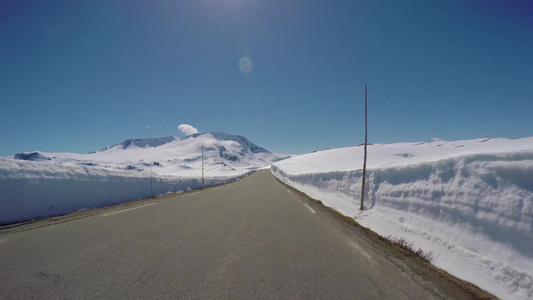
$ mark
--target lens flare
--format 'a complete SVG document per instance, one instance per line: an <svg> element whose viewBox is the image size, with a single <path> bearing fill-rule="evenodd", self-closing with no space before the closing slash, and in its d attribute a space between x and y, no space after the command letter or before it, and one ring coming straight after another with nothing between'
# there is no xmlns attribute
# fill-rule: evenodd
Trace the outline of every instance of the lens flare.
<svg viewBox="0 0 533 300"><path fill-rule="evenodd" d="M252 69L253 65L252 66L252 61L247 57L242 57L239 61L239 68L241 72L245 73L249 73Z"/></svg>

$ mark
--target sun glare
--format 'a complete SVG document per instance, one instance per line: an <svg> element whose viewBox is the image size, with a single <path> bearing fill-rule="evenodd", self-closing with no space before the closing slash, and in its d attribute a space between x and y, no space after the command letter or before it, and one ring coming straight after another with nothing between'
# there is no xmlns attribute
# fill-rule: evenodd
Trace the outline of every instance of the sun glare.
<svg viewBox="0 0 533 300"><path fill-rule="evenodd" d="M245 73L249 73L252 69L253 65L252 66L252 62L247 56L243 57L239 60L239 68L241 72Z"/></svg>

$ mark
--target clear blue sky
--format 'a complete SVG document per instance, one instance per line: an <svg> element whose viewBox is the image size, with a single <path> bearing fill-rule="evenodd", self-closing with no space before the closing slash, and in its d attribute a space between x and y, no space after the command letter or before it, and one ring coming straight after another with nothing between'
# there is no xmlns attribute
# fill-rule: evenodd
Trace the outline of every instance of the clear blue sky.
<svg viewBox="0 0 533 300"><path fill-rule="evenodd" d="M533 135L533 1L494 1L428 1L239 0L125 1L103 0L73 1L0 1L0 156L33 150L84 153L131 138L179 135L178 124L191 124L202 132L215 131L244 135L260 146L282 153L304 153L319 149L356 145L364 141L364 83L369 87L369 141L376 143L427 141L435 137L447 140L468 139L491 136L518 138ZM253 68L248 74L239 70L239 59L250 57Z"/></svg>

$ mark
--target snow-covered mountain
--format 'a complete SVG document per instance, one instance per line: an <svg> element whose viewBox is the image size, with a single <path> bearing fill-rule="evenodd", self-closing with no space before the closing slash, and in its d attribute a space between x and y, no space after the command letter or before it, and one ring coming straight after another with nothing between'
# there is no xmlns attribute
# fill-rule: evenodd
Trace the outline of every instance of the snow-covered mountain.
<svg viewBox="0 0 533 300"><path fill-rule="evenodd" d="M112 147L107 146L101 150L99 151L104 151L109 149L113 147L121 145L123 149L127 149L128 147L132 145L138 147L145 147L149 146L152 147L156 147L170 142L175 140L179 140L179 138L175 136L167 136L169 137L153 138L130 139L124 141L124 142L111 146Z"/></svg>
<svg viewBox="0 0 533 300"><path fill-rule="evenodd" d="M68 166L79 165L127 170L148 171L163 175L190 176L197 176L202 168L202 154L203 158L205 176L225 176L236 173L240 173L267 166L288 156L272 152L255 144L246 138L242 136L218 132L209 132L190 135L182 139L175 136L156 138L130 139L88 154L63 153L25 152L16 154L14 158L24 160L36 160L42 163L60 164Z"/></svg>
<svg viewBox="0 0 533 300"><path fill-rule="evenodd" d="M107 206L159 195L212 186L234 181L257 169L262 168L287 157L267 150L256 145L244 137L223 133L213 132L189 135L182 139L172 136L159 138L129 139L125 141L88 154L31 152L18 153L13 157L0 157L0 225L65 214L79 210Z"/></svg>

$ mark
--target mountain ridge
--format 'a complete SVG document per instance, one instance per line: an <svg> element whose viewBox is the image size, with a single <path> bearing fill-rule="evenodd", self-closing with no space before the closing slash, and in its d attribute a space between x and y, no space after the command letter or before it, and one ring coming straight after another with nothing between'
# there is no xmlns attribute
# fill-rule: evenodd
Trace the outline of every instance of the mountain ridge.
<svg viewBox="0 0 533 300"><path fill-rule="evenodd" d="M166 136L168 137L148 138L131 138L124 141L120 143L105 147L98 151L105 151L109 149L120 145L125 149L126 149L133 145L142 148L147 146L156 147L178 139L179 141L179 138L175 136Z"/></svg>
<svg viewBox="0 0 533 300"><path fill-rule="evenodd" d="M217 176L223 176L238 172L249 171L267 166L291 156L276 153L259 146L252 142L244 136L229 134L221 132L208 132L189 135L181 139L176 136L172 136L153 138L133 138L88 154L66 153L25 152L17 153L14 158L20 160L29 160L41 163L49 163L67 165L80 165L91 167L111 168L132 171L148 171L164 175L197 176L198 170L207 169L210 175Z"/></svg>

